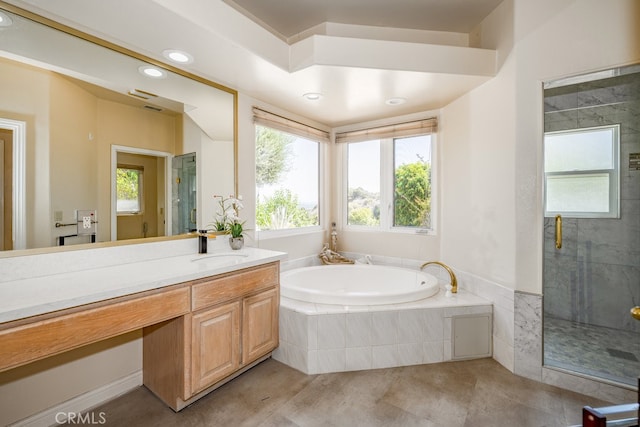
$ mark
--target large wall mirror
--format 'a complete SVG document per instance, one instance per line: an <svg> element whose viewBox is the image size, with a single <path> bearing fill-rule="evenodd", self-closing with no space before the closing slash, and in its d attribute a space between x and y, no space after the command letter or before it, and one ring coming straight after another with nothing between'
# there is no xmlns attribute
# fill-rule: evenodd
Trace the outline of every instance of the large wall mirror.
<svg viewBox="0 0 640 427"><path fill-rule="evenodd" d="M84 248L91 243L177 235L208 225L214 214L213 194L235 194L236 185L237 93L233 90L160 62L105 42L0 2L0 94L0 257L28 253L15 250L60 247ZM145 67L152 67L157 76L145 75Z"/></svg>

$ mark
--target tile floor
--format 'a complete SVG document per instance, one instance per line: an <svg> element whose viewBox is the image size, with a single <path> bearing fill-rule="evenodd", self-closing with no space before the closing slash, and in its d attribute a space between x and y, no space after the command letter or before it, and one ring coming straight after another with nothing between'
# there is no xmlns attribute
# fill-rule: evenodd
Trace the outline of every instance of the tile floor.
<svg viewBox="0 0 640 427"><path fill-rule="evenodd" d="M640 334L630 331L617 330L558 319L545 315L544 326L544 362L546 366L552 366L633 386L637 385L637 379L640 374Z"/></svg>
<svg viewBox="0 0 640 427"><path fill-rule="evenodd" d="M96 420L102 411L107 426L304 426L425 426L431 427L482 426L565 426L581 424L581 409L585 404L596 407L609 404L589 397L513 375L492 358L363 371L313 375L306 375L274 360L269 359L178 413L174 413L145 388L141 387L93 410Z"/></svg>

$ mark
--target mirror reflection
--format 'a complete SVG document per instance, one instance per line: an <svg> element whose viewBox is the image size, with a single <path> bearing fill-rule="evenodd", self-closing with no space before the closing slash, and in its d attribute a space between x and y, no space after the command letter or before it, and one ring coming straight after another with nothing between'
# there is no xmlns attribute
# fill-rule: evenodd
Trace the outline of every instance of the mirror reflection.
<svg viewBox="0 0 640 427"><path fill-rule="evenodd" d="M123 54L62 31L6 11L2 11L10 20L10 25L0 26L0 82L0 181L0 250L26 249L182 234L209 222L213 214L212 194L231 194L235 192L235 124L236 92L186 73L149 64L136 57ZM151 78L143 72L150 66L159 74Z"/></svg>

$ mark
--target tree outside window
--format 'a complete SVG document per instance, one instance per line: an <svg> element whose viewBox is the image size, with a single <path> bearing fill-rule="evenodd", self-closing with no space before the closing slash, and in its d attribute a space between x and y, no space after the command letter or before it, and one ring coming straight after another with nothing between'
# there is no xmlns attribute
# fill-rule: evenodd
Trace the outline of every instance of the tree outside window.
<svg viewBox="0 0 640 427"><path fill-rule="evenodd" d="M256 226L259 231L290 229L319 225L319 143L264 126L256 125Z"/></svg>
<svg viewBox="0 0 640 427"><path fill-rule="evenodd" d="M142 211L142 182L143 170L138 168L128 167L118 167L116 171L116 207L117 213L138 213Z"/></svg>
<svg viewBox="0 0 640 427"><path fill-rule="evenodd" d="M394 176L394 219L393 226L398 227L413 227L430 228L431 224L430 218L431 210L431 177L430 146L427 135L409 138L394 139L394 157L395 161Z"/></svg>
<svg viewBox="0 0 640 427"><path fill-rule="evenodd" d="M348 143L347 150L347 223L354 226L376 227L385 229L396 228L408 228L431 229L431 135L421 135L402 138L387 139Z"/></svg>

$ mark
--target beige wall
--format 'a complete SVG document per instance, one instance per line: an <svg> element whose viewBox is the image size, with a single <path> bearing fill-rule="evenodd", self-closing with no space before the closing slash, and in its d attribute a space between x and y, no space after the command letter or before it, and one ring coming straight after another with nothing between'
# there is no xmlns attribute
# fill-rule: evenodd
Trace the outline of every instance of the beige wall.
<svg viewBox="0 0 640 427"><path fill-rule="evenodd" d="M76 219L75 210L82 209L97 209L98 192L97 179L97 164L98 164L96 135L98 99L72 82L53 74L50 79L50 156L51 178L50 182L51 210L49 218L41 218L49 223L52 236L75 234L76 226L55 228L53 219L55 212L62 212L62 223L74 223ZM41 246L51 246L56 244L55 240L40 242ZM82 243L87 243L89 239L84 239Z"/></svg>
<svg viewBox="0 0 640 427"><path fill-rule="evenodd" d="M27 193L26 204L26 210L27 214L26 223L27 232L26 241L28 247L35 247L42 246L44 241L49 246L50 237L49 222L50 197L49 188L49 113L50 73L0 58L0 67L2 67L2 77L0 81L0 117L26 122L26 165L29 172L27 178L26 189Z"/></svg>
<svg viewBox="0 0 640 427"><path fill-rule="evenodd" d="M98 208L104 218L108 219L111 211L111 195L110 191L111 173L111 146L115 145L175 153L176 140L179 136L176 131L177 123L181 118L158 113L105 100L98 100L98 157L100 161L97 166L98 176L98 187L103 190L99 191ZM110 240L111 230L110 223L106 220L100 222L99 233L101 240Z"/></svg>
<svg viewBox="0 0 640 427"><path fill-rule="evenodd" d="M542 178L542 81L640 61L640 3L632 0L605 2L594 0L549 0L532 2L527 0L506 0L475 33L476 41L485 47L497 47L502 65L498 76L479 88L467 94L443 109L443 187L445 192L443 206L442 257L455 267L521 291L542 293ZM467 166L468 170L460 170L459 164Z"/></svg>
<svg viewBox="0 0 640 427"><path fill-rule="evenodd" d="M163 114L99 98L60 75L0 58L2 74L0 81L0 117L27 122L27 248L47 247L55 245L55 235L64 234L65 230L55 228L53 218L56 211L63 211L63 222L74 221L74 209L98 209L98 241L110 241L110 180L111 144L175 153L176 144L182 146L181 117Z"/></svg>
<svg viewBox="0 0 640 427"><path fill-rule="evenodd" d="M506 0L486 21L486 29L475 35L484 40L483 47L498 49L501 66L496 77L442 109L440 130L442 155L442 209L441 246L443 261L458 269L469 272L513 288L515 280L515 188L514 175L516 170L514 140L516 112L513 106L515 102L515 62L511 49L513 17L510 1Z"/></svg>

